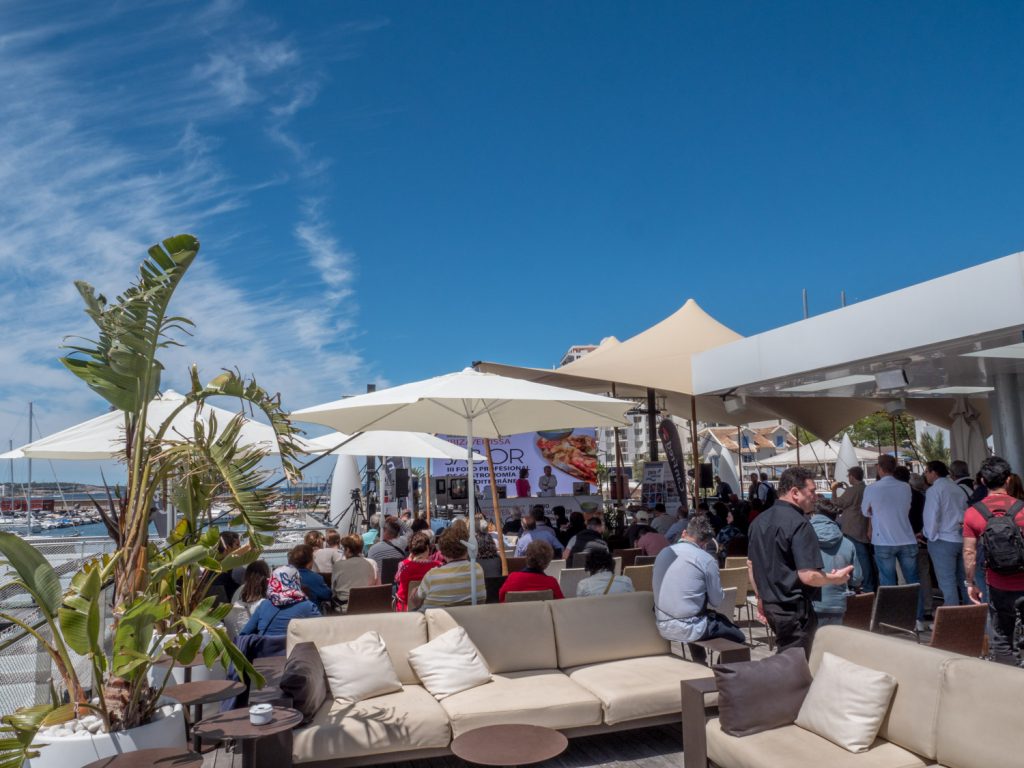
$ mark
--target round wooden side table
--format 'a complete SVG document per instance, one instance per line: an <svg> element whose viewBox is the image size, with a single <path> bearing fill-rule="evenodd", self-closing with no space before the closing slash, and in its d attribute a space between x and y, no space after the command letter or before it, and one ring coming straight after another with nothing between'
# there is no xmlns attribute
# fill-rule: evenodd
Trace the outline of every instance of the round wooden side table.
<svg viewBox="0 0 1024 768"><path fill-rule="evenodd" d="M566 749L568 742L566 736L557 730L535 725L500 724L475 729L459 735L451 742L451 750L457 756L471 763L490 766L515 766L533 764L556 757Z"/></svg>
<svg viewBox="0 0 1024 768"><path fill-rule="evenodd" d="M286 759L286 765L291 766L291 730L303 721L302 713L289 707L273 706L271 723L263 725L255 725L250 722L248 708L242 708L210 716L196 723L193 727L193 733L204 739L217 740L231 739L242 743L242 768L287 768L282 765L282 760ZM288 734L280 749L256 750L260 740L277 734ZM282 751L287 751L287 758L282 755Z"/></svg>
<svg viewBox="0 0 1024 768"><path fill-rule="evenodd" d="M176 700L185 708L186 720L186 738L193 729L193 725L203 719L203 706L237 697L245 692L245 685L239 681L223 680L206 680L185 683L168 687L164 690L164 694ZM193 732L191 736L194 751L200 752L201 738Z"/></svg>

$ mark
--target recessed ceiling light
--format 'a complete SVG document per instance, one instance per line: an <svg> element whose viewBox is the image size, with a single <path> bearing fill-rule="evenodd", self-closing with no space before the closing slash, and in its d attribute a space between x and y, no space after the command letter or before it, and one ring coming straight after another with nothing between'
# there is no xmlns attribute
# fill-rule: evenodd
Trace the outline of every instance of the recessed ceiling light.
<svg viewBox="0 0 1024 768"><path fill-rule="evenodd" d="M815 392L839 388L871 382L875 383L875 376L863 374L861 375L853 375L781 389L782 392Z"/></svg>
<svg viewBox="0 0 1024 768"><path fill-rule="evenodd" d="M961 354L961 356L988 358L1024 359L1024 342L1010 345Z"/></svg>
<svg viewBox="0 0 1024 768"><path fill-rule="evenodd" d="M919 391L923 394L937 394L964 395L985 393L994 391L994 387L984 386L949 386L924 390Z"/></svg>

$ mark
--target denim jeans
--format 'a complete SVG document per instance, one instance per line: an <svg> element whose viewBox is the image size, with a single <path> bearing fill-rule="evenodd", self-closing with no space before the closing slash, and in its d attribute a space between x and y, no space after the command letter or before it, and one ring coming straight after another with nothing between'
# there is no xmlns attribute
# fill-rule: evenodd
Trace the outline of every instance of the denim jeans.
<svg viewBox="0 0 1024 768"><path fill-rule="evenodd" d="M866 593L876 591L877 587L877 581L875 569L875 564L872 555L872 547L870 543L866 543L851 539L855 549L856 556L860 565L862 576L861 590Z"/></svg>
<svg viewBox="0 0 1024 768"><path fill-rule="evenodd" d="M896 565L898 561L905 583L919 583L917 559L918 547L916 543L900 546L882 545L874 544L874 554L879 573L879 582L881 586L890 586L898 584ZM918 598L917 620L924 620L924 608L923 601L919 591Z"/></svg>
<svg viewBox="0 0 1024 768"><path fill-rule="evenodd" d="M1024 598L1024 591L1020 592L1004 590L989 585L989 615L992 626L990 648L994 662L1011 665L1017 665L1018 659L1013 644L1013 638L1017 614L1015 608L1016 599Z"/></svg>
<svg viewBox="0 0 1024 768"><path fill-rule="evenodd" d="M962 544L939 539L928 542L928 552L931 558L935 577L944 599L944 605L949 606L968 604L968 600L964 584L965 574L962 552Z"/></svg>
<svg viewBox="0 0 1024 768"><path fill-rule="evenodd" d="M744 643L746 638L742 630L727 617L716 612L710 612L707 617L707 626L701 638L702 641L718 638L724 638L739 643ZM706 650L700 646L690 644L688 645L692 658L696 663L707 664L707 657Z"/></svg>

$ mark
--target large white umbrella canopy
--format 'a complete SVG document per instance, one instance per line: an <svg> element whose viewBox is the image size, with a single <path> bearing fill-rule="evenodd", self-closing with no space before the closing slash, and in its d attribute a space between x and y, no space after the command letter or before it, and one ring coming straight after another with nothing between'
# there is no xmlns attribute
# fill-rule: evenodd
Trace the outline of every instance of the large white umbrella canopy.
<svg viewBox="0 0 1024 768"><path fill-rule="evenodd" d="M471 527L475 520L475 496L473 435L489 438L537 430L629 425L625 415L633 404L612 398L466 369L462 371L294 411L292 417L300 421L323 424L346 433L380 430L415 431L466 435L470 488L468 509ZM469 535L470 559L475 559L475 536ZM476 602L474 579L472 601Z"/></svg>
<svg viewBox="0 0 1024 768"><path fill-rule="evenodd" d="M950 455L952 460L961 460L966 461L971 472L977 472L982 462L988 454L987 446L980 422L980 414L967 398L962 397L957 399L953 409L950 415L953 420L950 430Z"/></svg>
<svg viewBox="0 0 1024 768"><path fill-rule="evenodd" d="M124 412L112 411L3 454L0 458L9 459L17 458L63 460L105 460L116 458L125 448ZM193 438L193 425L196 414L206 422L212 412L216 417L219 430L238 414L221 408L206 404L200 407L193 405L182 410L174 419L164 437L169 441L187 441ZM152 436L172 413L184 401L184 396L172 390L167 390L150 403L147 419L147 430ZM241 428L240 441L242 445L257 445L273 452L278 451L273 427L246 418Z"/></svg>
<svg viewBox="0 0 1024 768"><path fill-rule="evenodd" d="M436 436L422 432L372 431L352 436L339 432L335 432L314 438L306 438L303 442L303 450L307 453L330 453L336 455L363 456L393 456L417 458L465 460L466 454L462 448ZM485 461L484 457L474 453L474 461Z"/></svg>

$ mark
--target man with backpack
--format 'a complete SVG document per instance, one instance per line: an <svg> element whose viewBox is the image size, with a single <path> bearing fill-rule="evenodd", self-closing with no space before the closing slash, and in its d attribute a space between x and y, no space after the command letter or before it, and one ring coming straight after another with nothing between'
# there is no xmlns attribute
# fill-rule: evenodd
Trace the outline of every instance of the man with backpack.
<svg viewBox="0 0 1024 768"><path fill-rule="evenodd" d="M1006 493L1006 483L1012 471L1008 461L993 455L982 462L980 476L989 493L983 500L966 509L963 526L964 556L968 597L976 604L982 603L981 591L974 580L975 565L979 540L985 551L985 578L988 588L989 612L993 629L990 645L995 662L1012 665L1017 664L1013 643L1014 630L1017 618L1015 604L1017 600L1024 597L1024 503Z"/></svg>

